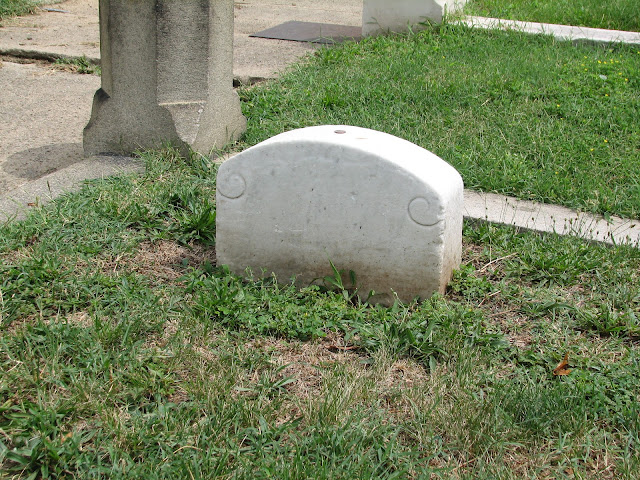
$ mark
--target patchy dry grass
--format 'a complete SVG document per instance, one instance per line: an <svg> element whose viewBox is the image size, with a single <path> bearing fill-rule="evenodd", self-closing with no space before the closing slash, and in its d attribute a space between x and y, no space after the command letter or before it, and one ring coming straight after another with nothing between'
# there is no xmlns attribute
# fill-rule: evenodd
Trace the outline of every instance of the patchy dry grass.
<svg viewBox="0 0 640 480"><path fill-rule="evenodd" d="M133 272L151 279L155 282L162 283L166 282L175 283L183 276L186 267L195 268L200 268L206 263L216 265L215 247L192 243L185 246L172 241L162 239L154 242L147 241L139 244L135 253L131 255L121 255L104 263L103 271L112 273L123 272Z"/></svg>
<svg viewBox="0 0 640 480"><path fill-rule="evenodd" d="M610 247L479 223L465 223L463 261L444 296L386 308L348 300L349 295L313 287L301 289L269 279L241 280L215 264L215 161L195 155L184 158L169 149L145 154L146 174L98 181L47 206L34 208L27 220L0 226L0 468L8 478L488 478L638 478L640 471L640 356L640 251L621 246ZM632 118L635 53L624 49L570 48L550 41L506 33L486 33L447 26L418 36L385 38L323 51L280 82L266 84L242 92L251 119L247 142L254 142L284 129L315 122L346 121L403 135L457 162L474 185L487 189L517 188L518 195L579 206L596 211L638 214L630 182L623 182L611 159L632 177L634 165L626 161L638 137L610 129L617 119ZM470 62L503 54L503 61L482 64L489 81L473 76ZM567 153L561 169L546 157L547 151ZM568 353L569 375L554 375L554 369ZM507 78L495 68L521 58ZM597 181L586 189L571 180L578 177ZM477 158L498 160L500 168L477 164ZM594 109L583 115L584 97L593 99ZM499 128L479 126L479 117L497 122ZM490 109L497 115L473 115L473 108ZM468 56L464 72L459 76L460 52ZM362 71L382 76L354 81ZM504 126L506 107L517 122ZM370 103L377 98L393 99L378 108ZM594 175L594 157L607 175ZM380 88L403 86L408 90L385 93ZM538 129L520 118L542 119ZM585 128L584 117L604 121ZM561 142L533 148L540 139ZM383 81L385 72L404 81ZM406 81L410 73L423 88ZM590 175L575 173L586 164ZM530 89L533 75L541 88ZM361 90L343 96L345 87ZM433 118L433 111L454 115ZM462 130L472 136L453 138Z"/></svg>
<svg viewBox="0 0 640 480"><path fill-rule="evenodd" d="M608 247L479 223L465 224L463 261L446 294L422 302L385 308L347 301L341 293L274 283L271 279L244 281L215 266L213 192L217 167L199 158L181 159L171 152L149 154L146 175L104 180L34 211L27 221L3 225L0 237L1 294L0 369L0 462L8 477L211 478L636 478L640 470L638 404L640 392L637 319L640 314L640 252L626 247ZM553 370L568 352L570 374L554 377Z"/></svg>

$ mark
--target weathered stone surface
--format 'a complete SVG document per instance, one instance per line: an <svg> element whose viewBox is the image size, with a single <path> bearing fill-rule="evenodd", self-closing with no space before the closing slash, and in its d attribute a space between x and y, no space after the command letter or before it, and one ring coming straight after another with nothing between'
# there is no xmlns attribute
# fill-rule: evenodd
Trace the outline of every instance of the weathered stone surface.
<svg viewBox="0 0 640 480"><path fill-rule="evenodd" d="M239 137L244 131L246 123L241 113L239 100L233 88L233 0L100 0L100 24L102 81L101 88L95 94L91 118L84 132L84 149L86 155L105 153L128 154L138 149L155 148L166 142L171 142L186 151L188 146L204 154Z"/></svg>
<svg viewBox="0 0 640 480"><path fill-rule="evenodd" d="M228 265L233 272L242 275L249 267L255 275L275 273L280 281L287 281L295 275L298 284L304 286L332 273L330 261L340 270L356 272L359 294L365 298L372 289L377 293L376 302L391 303L395 291L401 300L409 301L418 296L425 298L444 290L453 270L460 263L463 201L463 183L457 171L432 153L405 140L383 133L353 126L318 126L283 133L245 151L222 164L218 173L216 246L218 263Z"/></svg>
<svg viewBox="0 0 640 480"><path fill-rule="evenodd" d="M442 22L445 13L452 13L461 9L467 0L363 0L363 36L368 36L391 32L406 32L409 28L416 30L421 22L429 21L438 23Z"/></svg>

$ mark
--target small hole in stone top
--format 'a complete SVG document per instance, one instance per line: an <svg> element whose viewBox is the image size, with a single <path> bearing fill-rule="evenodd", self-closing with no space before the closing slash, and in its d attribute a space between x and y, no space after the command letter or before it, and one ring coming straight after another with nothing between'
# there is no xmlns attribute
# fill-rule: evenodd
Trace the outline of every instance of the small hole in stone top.
<svg viewBox="0 0 640 480"><path fill-rule="evenodd" d="M334 133L339 134L344 134L347 132L344 130L335 130Z"/></svg>

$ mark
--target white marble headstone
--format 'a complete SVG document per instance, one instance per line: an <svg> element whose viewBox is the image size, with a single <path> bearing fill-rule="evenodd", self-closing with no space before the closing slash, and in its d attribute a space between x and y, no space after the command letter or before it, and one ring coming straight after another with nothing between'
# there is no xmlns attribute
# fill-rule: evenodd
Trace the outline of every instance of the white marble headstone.
<svg viewBox="0 0 640 480"><path fill-rule="evenodd" d="M363 0L363 24L362 31L364 36L383 34L391 32L396 32L416 31L425 27L429 22L441 23L446 14L451 14L461 11L467 0Z"/></svg>
<svg viewBox="0 0 640 480"><path fill-rule="evenodd" d="M411 301L414 297L428 298L435 292L443 292L454 268L460 264L463 211L463 182L457 171L434 154L412 143L385 133L352 126L318 126L286 132L254 146L223 163L218 171L216 248L218 263L228 265L231 271L242 275L249 269L256 275L275 273L279 281L288 281L295 275L298 285L305 286L332 273L330 260L338 270L356 272L359 294L365 298L371 290L376 292L373 302L392 303L395 293L402 301Z"/></svg>

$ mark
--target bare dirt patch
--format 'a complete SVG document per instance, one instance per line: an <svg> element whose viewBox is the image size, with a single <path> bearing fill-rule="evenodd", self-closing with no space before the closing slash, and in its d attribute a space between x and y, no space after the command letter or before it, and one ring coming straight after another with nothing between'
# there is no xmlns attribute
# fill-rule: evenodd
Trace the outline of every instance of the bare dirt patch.
<svg viewBox="0 0 640 480"><path fill-rule="evenodd" d="M186 246L167 240L162 240L154 242L143 242L138 247L138 251L130 258L120 257L104 264L103 269L115 272L124 269L146 276L151 279L153 283L170 282L175 282L185 273L185 269L189 267L197 268L207 262L215 264L216 260L215 247L193 243Z"/></svg>
<svg viewBox="0 0 640 480"><path fill-rule="evenodd" d="M410 413L411 405L407 396L401 393L413 388L424 385L428 380L428 376L423 367L409 359L376 362L373 367L370 357L345 344L343 337L330 333L327 337L309 342L294 342L277 339L264 339L259 346L252 344L252 348L264 348L270 353L273 363L282 368L277 374L283 379L290 378L294 380L285 387L294 400L289 415L294 418L301 405L307 405L326 395L328 387L336 381L340 384L345 381L351 385L347 389L352 390L351 401L358 403L363 401L368 403L374 399L392 415L406 416Z"/></svg>
<svg viewBox="0 0 640 480"><path fill-rule="evenodd" d="M0 255L0 261L6 266L11 266L9 265L20 263L29 259L33 256L34 252L32 246L27 246L23 247L20 247L14 250L8 251Z"/></svg>
<svg viewBox="0 0 640 480"><path fill-rule="evenodd" d="M75 312L70 314L65 317L66 321L70 324L80 326L85 328L89 327L93 325L93 319L88 313L83 311L78 311L80 312Z"/></svg>
<svg viewBox="0 0 640 480"><path fill-rule="evenodd" d="M9 336L13 336L18 334L31 325L35 325L40 317L35 315L30 315L26 317L17 318L11 321L7 321L6 326L1 324L5 321L0 311L0 325L3 329L0 332L3 335ZM0 295L2 293L0 290Z"/></svg>
<svg viewBox="0 0 640 480"><path fill-rule="evenodd" d="M327 375L332 373L336 365L343 365L352 370L365 370L361 362L362 357L354 350L350 350L345 346L342 338L335 334L331 334L325 338L305 343L271 338L261 347L270 352L274 363L279 366L284 366L280 373L283 378L290 377L296 380L288 386L288 391L301 400L305 400L317 397L322 392L324 381Z"/></svg>

